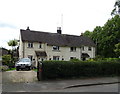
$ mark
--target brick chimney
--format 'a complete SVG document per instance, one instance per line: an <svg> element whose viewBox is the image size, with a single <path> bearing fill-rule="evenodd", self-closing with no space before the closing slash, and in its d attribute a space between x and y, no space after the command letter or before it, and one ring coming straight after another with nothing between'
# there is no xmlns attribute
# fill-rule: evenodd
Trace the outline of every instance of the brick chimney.
<svg viewBox="0 0 120 94"><path fill-rule="evenodd" d="M62 32L61 27L57 27L57 32L58 34L62 34Z"/></svg>

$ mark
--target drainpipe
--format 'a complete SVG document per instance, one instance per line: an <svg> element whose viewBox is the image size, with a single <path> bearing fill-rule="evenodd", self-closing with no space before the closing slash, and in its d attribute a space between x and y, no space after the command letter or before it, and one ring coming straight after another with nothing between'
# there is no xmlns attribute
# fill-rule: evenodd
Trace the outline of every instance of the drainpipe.
<svg viewBox="0 0 120 94"><path fill-rule="evenodd" d="M25 56L25 45L23 41L23 59Z"/></svg>

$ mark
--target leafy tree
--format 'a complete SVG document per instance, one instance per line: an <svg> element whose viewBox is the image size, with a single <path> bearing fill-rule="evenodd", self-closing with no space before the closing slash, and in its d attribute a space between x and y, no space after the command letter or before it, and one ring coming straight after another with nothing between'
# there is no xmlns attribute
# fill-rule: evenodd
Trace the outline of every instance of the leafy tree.
<svg viewBox="0 0 120 94"><path fill-rule="evenodd" d="M119 57L120 55L120 43L119 43L115 45L115 50L114 50L117 56Z"/></svg>
<svg viewBox="0 0 120 94"><path fill-rule="evenodd" d="M120 16L117 15L107 21L103 27L97 26L94 28L93 32L90 32L86 31L83 35L87 36L93 39L93 40L96 44L97 48L96 47L97 51L97 55L99 55L103 57L117 57L117 56L114 50L115 48L115 44L119 43L120 39Z"/></svg>
<svg viewBox="0 0 120 94"><path fill-rule="evenodd" d="M8 43L9 46L12 46L12 51L16 45L17 46L18 43L16 39L12 40L11 39Z"/></svg>
<svg viewBox="0 0 120 94"><path fill-rule="evenodd" d="M9 46L12 46L11 57L12 58L11 62L14 62L15 61L15 57L13 57L14 51L16 51L15 47L16 47L18 43L17 40L13 39L15 40L10 40L8 43Z"/></svg>
<svg viewBox="0 0 120 94"><path fill-rule="evenodd" d="M116 15L120 14L120 0L117 0L114 5L114 9L112 10L111 15Z"/></svg>
<svg viewBox="0 0 120 94"><path fill-rule="evenodd" d="M92 32L91 32L87 30L87 31L84 32L83 35L91 38L92 34Z"/></svg>
<svg viewBox="0 0 120 94"><path fill-rule="evenodd" d="M11 55L5 55L3 56L2 57L2 64L4 65L8 65L11 61Z"/></svg>

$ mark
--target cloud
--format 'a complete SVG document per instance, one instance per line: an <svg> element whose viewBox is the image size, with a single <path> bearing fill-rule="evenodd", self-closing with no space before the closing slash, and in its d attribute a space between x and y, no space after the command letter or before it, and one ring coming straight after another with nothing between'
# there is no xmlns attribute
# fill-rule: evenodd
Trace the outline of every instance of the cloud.
<svg viewBox="0 0 120 94"><path fill-rule="evenodd" d="M8 28L17 29L17 26L13 25L8 23L0 22L0 28Z"/></svg>

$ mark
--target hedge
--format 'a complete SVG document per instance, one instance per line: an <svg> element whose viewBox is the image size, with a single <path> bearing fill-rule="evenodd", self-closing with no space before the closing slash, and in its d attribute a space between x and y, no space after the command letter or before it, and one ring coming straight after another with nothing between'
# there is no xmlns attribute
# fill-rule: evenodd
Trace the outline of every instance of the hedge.
<svg viewBox="0 0 120 94"><path fill-rule="evenodd" d="M80 61L43 61L42 64L42 79L49 79L64 78L80 77L90 77L105 76L111 76L115 75L116 76L120 75L120 62L110 62L104 61L106 62L102 61L100 62L96 62Z"/></svg>

